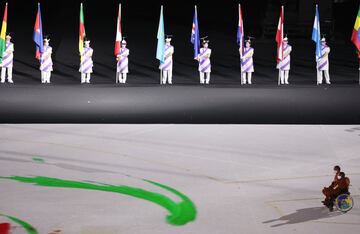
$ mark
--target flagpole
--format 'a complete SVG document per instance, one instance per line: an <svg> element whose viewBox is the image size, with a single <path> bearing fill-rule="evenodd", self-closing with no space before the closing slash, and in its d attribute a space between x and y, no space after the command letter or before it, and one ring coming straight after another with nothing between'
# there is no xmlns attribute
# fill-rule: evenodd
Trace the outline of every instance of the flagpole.
<svg viewBox="0 0 360 234"><path fill-rule="evenodd" d="M242 50L242 45L240 44L239 52L240 62L240 77L241 85L245 84L243 82L243 76L242 61L242 53L241 48ZM239 16L240 18L241 5L240 3L239 6ZM240 43L244 43L241 39L240 42ZM244 36L242 35L241 35L242 37ZM242 18L242 15L241 16ZM243 28L243 25L242 26Z"/></svg>

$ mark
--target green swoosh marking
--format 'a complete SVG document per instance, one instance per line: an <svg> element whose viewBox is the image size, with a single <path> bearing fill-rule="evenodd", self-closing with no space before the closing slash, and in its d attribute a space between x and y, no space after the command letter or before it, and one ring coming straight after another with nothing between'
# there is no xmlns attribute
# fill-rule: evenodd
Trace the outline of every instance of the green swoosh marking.
<svg viewBox="0 0 360 234"><path fill-rule="evenodd" d="M6 217L7 218L18 224L24 228L26 230L28 234L38 234L37 230L31 225L25 221L19 219L15 217L6 215L0 214L0 216Z"/></svg>
<svg viewBox="0 0 360 234"><path fill-rule="evenodd" d="M161 206L170 212L169 213L166 218L167 222L173 225L184 225L196 219L197 211L194 204L187 196L172 188L162 184L148 180L142 180L144 181L166 190L181 198L181 201L177 203L166 196L158 193L148 191L140 188L125 186L121 186L105 184L96 184L87 182L68 180L46 177L30 177L12 176L10 177L0 177L0 179L7 179L25 183L31 183L39 186L69 188L78 189L94 190L115 193L127 195L152 202Z"/></svg>

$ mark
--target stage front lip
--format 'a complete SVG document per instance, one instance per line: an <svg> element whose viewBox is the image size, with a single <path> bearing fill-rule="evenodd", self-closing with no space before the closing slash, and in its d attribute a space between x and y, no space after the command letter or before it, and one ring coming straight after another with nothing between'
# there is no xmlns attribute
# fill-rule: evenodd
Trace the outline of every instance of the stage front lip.
<svg viewBox="0 0 360 234"><path fill-rule="evenodd" d="M75 85L63 85L20 84L0 86L0 123L119 123L123 124L130 123L139 124L143 123L162 124L283 124L360 124L360 94L358 85L294 85L284 86L255 84L251 86L229 85L211 85L207 86L193 85L175 85L171 86L149 85L129 85L121 86L113 84Z"/></svg>

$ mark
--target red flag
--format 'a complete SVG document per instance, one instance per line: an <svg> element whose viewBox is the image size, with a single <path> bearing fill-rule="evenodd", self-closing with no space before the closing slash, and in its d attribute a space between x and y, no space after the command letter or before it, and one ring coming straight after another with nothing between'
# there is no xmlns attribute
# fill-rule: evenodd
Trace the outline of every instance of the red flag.
<svg viewBox="0 0 360 234"><path fill-rule="evenodd" d="M114 55L116 56L120 53L121 45L122 36L121 27L121 4L119 4L118 16L117 21L116 37L115 46Z"/></svg>
<svg viewBox="0 0 360 234"><path fill-rule="evenodd" d="M280 15L279 22L276 35L277 49L277 62L283 60L283 32L284 14L284 8L282 5Z"/></svg>

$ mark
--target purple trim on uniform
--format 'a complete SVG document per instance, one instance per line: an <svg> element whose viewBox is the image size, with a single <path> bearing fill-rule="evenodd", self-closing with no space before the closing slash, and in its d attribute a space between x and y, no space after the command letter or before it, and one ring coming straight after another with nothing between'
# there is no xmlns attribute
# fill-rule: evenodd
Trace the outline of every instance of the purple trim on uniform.
<svg viewBox="0 0 360 234"><path fill-rule="evenodd" d="M48 72L48 69L53 65L51 63L47 65L43 70L43 71Z"/></svg>
<svg viewBox="0 0 360 234"><path fill-rule="evenodd" d="M208 48L207 47L204 51L203 49L203 52L199 55L202 56L207 52Z"/></svg>
<svg viewBox="0 0 360 234"><path fill-rule="evenodd" d="M249 48L247 51L245 47L243 57L249 53L252 49L253 48Z"/></svg>
<svg viewBox="0 0 360 234"><path fill-rule="evenodd" d="M324 63L319 66L319 71L321 69L328 64L328 61L325 61Z"/></svg>
<svg viewBox="0 0 360 234"><path fill-rule="evenodd" d="M83 68L83 73L88 73L88 70L90 70L92 66L91 65L89 66L84 69Z"/></svg>
<svg viewBox="0 0 360 234"><path fill-rule="evenodd" d="M168 63L161 69L165 70L172 65L171 61L170 63Z"/></svg>
<svg viewBox="0 0 360 234"><path fill-rule="evenodd" d="M286 68L290 63L290 61L287 62L287 63L280 67L280 70L284 70L284 68Z"/></svg>
<svg viewBox="0 0 360 234"><path fill-rule="evenodd" d="M212 65L208 64L207 66L201 69L201 72L206 72L206 70Z"/></svg>
<svg viewBox="0 0 360 234"><path fill-rule="evenodd" d="M251 71L252 66L250 66L246 68L245 71L242 71L246 73L247 71L248 73L250 69Z"/></svg>
<svg viewBox="0 0 360 234"><path fill-rule="evenodd" d="M208 59L203 59L200 61L200 65L202 65L206 62L210 60L207 58Z"/></svg>
<svg viewBox="0 0 360 234"><path fill-rule="evenodd" d="M251 59L252 58L247 58L246 60L242 61L241 65L243 66L247 64Z"/></svg>

